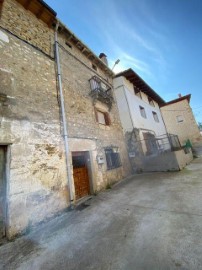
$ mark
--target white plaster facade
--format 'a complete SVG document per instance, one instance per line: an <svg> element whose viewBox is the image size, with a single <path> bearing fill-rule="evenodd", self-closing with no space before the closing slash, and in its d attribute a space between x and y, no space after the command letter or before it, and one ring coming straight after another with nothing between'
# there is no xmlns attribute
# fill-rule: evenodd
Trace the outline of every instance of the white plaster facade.
<svg viewBox="0 0 202 270"><path fill-rule="evenodd" d="M188 151L186 155L183 149L182 151L178 137L174 134L168 134L160 108L162 106L166 104L164 100L131 69L129 69L116 75L113 81L114 88L121 121L128 149L130 161L134 171L138 172L145 171L157 171L180 170L192 159L192 153ZM176 151L181 151L180 157L177 156Z"/></svg>
<svg viewBox="0 0 202 270"><path fill-rule="evenodd" d="M133 84L127 80L124 76L114 78L114 85L115 93L120 115L121 120L124 132L131 132L135 128L139 129L143 140L142 133L149 132L153 133L156 137L164 135L167 133L165 125L157 102L153 100L155 106L149 105L148 97L145 93L141 92L141 98L135 94ZM140 110L140 106L144 108L146 114L146 118L142 117ZM157 114L159 122L154 121L153 112Z"/></svg>

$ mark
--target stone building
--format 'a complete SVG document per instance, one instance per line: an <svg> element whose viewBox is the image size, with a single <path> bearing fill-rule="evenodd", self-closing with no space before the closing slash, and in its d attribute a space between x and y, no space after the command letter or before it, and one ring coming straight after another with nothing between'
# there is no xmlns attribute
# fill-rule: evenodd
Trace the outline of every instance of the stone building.
<svg viewBox="0 0 202 270"><path fill-rule="evenodd" d="M56 18L56 13L41 0L26 1L22 0L0 0L0 53L1 57L0 66L0 234L10 237L23 232L28 228L62 211L82 197L94 193L131 174L131 170L112 85L113 74L106 64L106 56L102 54L98 57ZM58 51L57 60L56 64L55 51Z"/></svg>
<svg viewBox="0 0 202 270"><path fill-rule="evenodd" d="M179 98L176 99L166 103L161 107L161 111L164 119L167 130L170 133L174 133L178 135L181 145L185 145L188 139L191 143L195 143L200 137L200 132L194 116L191 108L190 105L191 94L188 95L184 96L179 95Z"/></svg>

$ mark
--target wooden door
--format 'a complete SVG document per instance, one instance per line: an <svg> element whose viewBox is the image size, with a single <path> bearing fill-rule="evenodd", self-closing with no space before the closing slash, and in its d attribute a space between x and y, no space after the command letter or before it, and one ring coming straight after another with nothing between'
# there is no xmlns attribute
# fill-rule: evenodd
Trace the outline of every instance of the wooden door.
<svg viewBox="0 0 202 270"><path fill-rule="evenodd" d="M4 146L0 146L0 239L5 236L5 148Z"/></svg>
<svg viewBox="0 0 202 270"><path fill-rule="evenodd" d="M79 199L86 196L90 194L90 189L88 173L87 162L86 153L84 152L74 152L72 157L73 163L73 172L75 191L76 199Z"/></svg>

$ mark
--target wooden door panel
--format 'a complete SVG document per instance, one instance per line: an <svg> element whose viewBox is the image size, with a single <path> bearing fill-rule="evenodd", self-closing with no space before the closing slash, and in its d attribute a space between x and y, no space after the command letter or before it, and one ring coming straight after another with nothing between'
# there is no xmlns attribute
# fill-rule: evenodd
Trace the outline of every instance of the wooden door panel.
<svg viewBox="0 0 202 270"><path fill-rule="evenodd" d="M89 185L88 172L86 167L82 167L78 168L74 168L73 171L74 180L75 190L76 199L78 199L90 194L90 189Z"/></svg>

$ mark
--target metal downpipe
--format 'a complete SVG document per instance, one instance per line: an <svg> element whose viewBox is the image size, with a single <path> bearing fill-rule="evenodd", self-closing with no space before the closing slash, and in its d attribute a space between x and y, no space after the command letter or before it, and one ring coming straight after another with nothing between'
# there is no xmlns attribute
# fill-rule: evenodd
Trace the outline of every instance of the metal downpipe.
<svg viewBox="0 0 202 270"><path fill-rule="evenodd" d="M55 34L55 55L57 70L57 75L59 91L60 96L61 112L62 118L63 132L65 148L66 165L67 171L67 178L68 176L67 182L69 190L70 202L70 207L73 208L74 197L72 189L72 177L70 163L69 156L69 152L68 135L66 118L65 111L64 99L63 95L62 84L61 74L60 61L59 53L58 38L57 32L58 28L58 24L56 25Z"/></svg>

